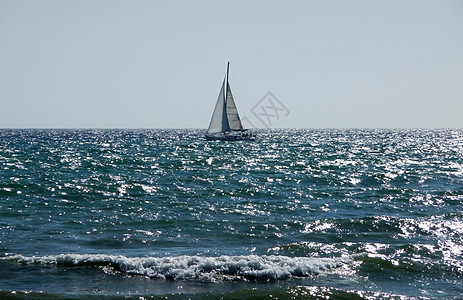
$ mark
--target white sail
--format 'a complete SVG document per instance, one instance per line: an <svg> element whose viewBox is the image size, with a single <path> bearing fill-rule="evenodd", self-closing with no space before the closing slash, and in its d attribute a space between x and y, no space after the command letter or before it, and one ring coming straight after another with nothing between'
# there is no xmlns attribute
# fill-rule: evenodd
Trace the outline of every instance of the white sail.
<svg viewBox="0 0 463 300"><path fill-rule="evenodd" d="M216 105L208 129L208 133L218 133L228 131L230 130L230 128L227 115L226 110L225 86L226 80L225 82L225 78L216 103Z"/></svg>
<svg viewBox="0 0 463 300"><path fill-rule="evenodd" d="M226 76L222 84L210 123L207 131L206 138L208 140L227 140L231 141L246 140L252 140L256 139L256 134L244 129L241 122L233 96L231 90L228 80L229 76L229 65L228 63Z"/></svg>
<svg viewBox="0 0 463 300"><path fill-rule="evenodd" d="M227 81L227 86L226 107L227 115L229 126L230 130L243 130L243 127L236 107L231 90L229 83Z"/></svg>

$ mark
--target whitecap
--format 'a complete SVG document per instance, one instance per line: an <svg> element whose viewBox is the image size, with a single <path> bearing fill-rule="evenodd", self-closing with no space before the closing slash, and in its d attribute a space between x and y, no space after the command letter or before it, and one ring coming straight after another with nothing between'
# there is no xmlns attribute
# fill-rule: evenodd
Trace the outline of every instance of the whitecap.
<svg viewBox="0 0 463 300"><path fill-rule="evenodd" d="M272 255L251 255L210 257L194 256L152 257L131 257L97 254L62 254L54 256L30 256L16 255L1 257L0 260L5 260L22 264L33 264L67 266L92 266L101 268L107 272L122 273L129 275L138 275L158 279L215 281L226 280L281 280L293 277L308 277L335 272L352 263L351 259L345 257L333 258L295 257Z"/></svg>

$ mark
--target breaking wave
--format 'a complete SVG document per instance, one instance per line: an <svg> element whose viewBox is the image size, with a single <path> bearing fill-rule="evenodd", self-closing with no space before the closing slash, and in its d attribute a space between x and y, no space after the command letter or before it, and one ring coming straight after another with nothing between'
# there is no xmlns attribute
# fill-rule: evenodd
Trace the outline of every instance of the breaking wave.
<svg viewBox="0 0 463 300"><path fill-rule="evenodd" d="M348 258L311 258L307 257L267 256L250 255L242 256L224 256L212 257L190 256L162 257L131 257L95 254L61 254L54 256L30 256L16 255L1 257L0 260L23 264L55 265L61 267L70 267L83 266L100 268L109 273L121 273L129 275L147 276L154 279L187 280L217 281L224 280L281 280L293 277L309 277L332 272L341 271L353 261Z"/></svg>

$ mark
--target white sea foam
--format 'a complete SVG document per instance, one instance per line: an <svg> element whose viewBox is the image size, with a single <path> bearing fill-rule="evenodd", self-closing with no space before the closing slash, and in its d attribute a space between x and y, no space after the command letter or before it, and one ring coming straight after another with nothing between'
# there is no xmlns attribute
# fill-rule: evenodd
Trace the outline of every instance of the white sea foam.
<svg viewBox="0 0 463 300"><path fill-rule="evenodd" d="M249 255L245 256L225 256L213 257L191 256L159 257L130 257L95 254L84 255L80 254L62 254L54 256L33 256L29 257L20 255L1 257L0 260L6 260L24 264L35 264L69 266L78 266L82 265L99 267L108 272L120 272L131 275L138 275L161 279L168 279L219 280L232 279L280 280L295 277L305 277L334 272L351 263L349 258L321 258Z"/></svg>

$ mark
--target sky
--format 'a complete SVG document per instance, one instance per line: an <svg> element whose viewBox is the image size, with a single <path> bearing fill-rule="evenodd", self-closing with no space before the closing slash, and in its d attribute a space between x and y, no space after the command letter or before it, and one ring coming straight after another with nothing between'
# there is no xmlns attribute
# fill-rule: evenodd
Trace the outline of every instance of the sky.
<svg viewBox="0 0 463 300"><path fill-rule="evenodd" d="M207 128L226 72L226 65L230 61L230 83L238 110L246 127L267 128L463 128L463 1L392 0L384 1L253 1L108 1L68 0L16 1L0 0L0 128Z"/></svg>

